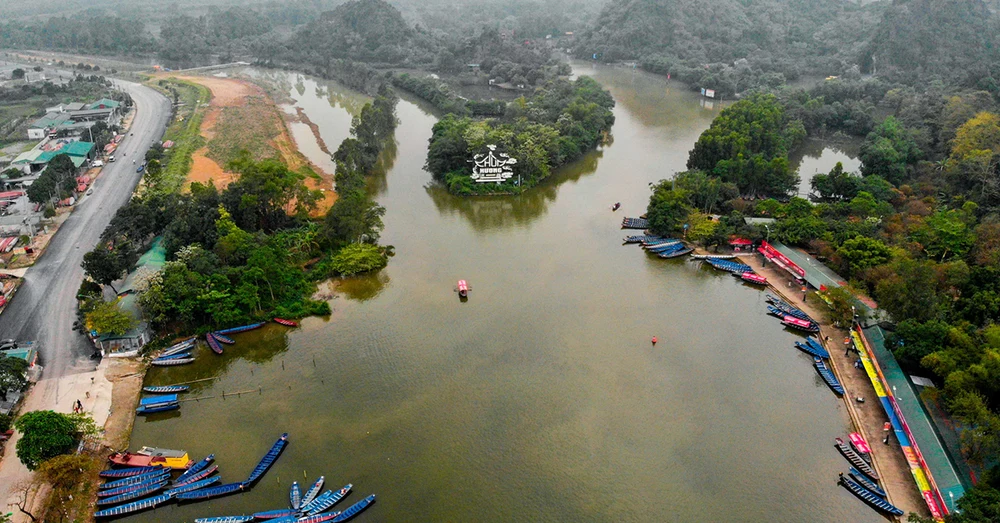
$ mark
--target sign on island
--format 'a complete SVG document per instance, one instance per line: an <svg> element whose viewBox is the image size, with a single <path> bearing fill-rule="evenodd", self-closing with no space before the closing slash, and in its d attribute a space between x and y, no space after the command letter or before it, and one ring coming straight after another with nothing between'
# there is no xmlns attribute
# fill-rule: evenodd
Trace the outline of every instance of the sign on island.
<svg viewBox="0 0 1000 523"><path fill-rule="evenodd" d="M513 165L517 165L517 160L504 153L495 153L497 145L489 144L487 153L476 154L473 158L472 162L474 165L471 178L478 183L484 183L493 182L500 184L505 180L510 179L513 175Z"/></svg>

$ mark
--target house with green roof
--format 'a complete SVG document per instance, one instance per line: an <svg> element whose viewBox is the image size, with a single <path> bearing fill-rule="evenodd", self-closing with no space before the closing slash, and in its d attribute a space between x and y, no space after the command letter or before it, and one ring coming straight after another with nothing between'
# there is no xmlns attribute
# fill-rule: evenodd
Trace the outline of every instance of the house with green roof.
<svg viewBox="0 0 1000 523"><path fill-rule="evenodd" d="M117 110L121 104L119 102L106 98L104 98L89 105L88 108L92 110L97 109L112 109Z"/></svg>
<svg viewBox="0 0 1000 523"><path fill-rule="evenodd" d="M48 113L44 116L32 122L27 131L29 139L42 139L48 134L49 130L54 128L63 123L72 119L69 113Z"/></svg>

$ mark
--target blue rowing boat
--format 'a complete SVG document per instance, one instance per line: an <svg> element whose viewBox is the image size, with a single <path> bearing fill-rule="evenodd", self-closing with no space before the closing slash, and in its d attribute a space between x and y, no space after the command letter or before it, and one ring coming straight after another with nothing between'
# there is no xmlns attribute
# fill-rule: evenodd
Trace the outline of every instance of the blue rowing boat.
<svg viewBox="0 0 1000 523"><path fill-rule="evenodd" d="M814 359L814 366L821 377L838 396L842 396L844 393L844 389L833 373L825 364L822 358L816 357Z"/></svg>
<svg viewBox="0 0 1000 523"><path fill-rule="evenodd" d="M206 340L208 344L212 351L220 355L224 352L222 347L215 337L213 333L207 333L206 336Z"/></svg>
<svg viewBox="0 0 1000 523"><path fill-rule="evenodd" d="M225 516L219 517L197 518L193 521L196 523L246 523L254 520L253 516L240 515L242 516Z"/></svg>
<svg viewBox="0 0 1000 523"><path fill-rule="evenodd" d="M150 406L168 403L178 402L178 398L177 394L165 394L167 395L148 396L140 399L140 406Z"/></svg>
<svg viewBox="0 0 1000 523"><path fill-rule="evenodd" d="M214 452L193 465L176 479L174 483L180 483L203 470L214 461Z"/></svg>
<svg viewBox="0 0 1000 523"><path fill-rule="evenodd" d="M348 484L338 491L334 493L329 491L324 494L312 502L309 506L305 507L303 511L310 515L319 514L329 509L335 505L349 493L353 486L352 484Z"/></svg>
<svg viewBox="0 0 1000 523"><path fill-rule="evenodd" d="M874 480L878 480L879 478L877 474L871 466L860 457L851 447L844 443L843 439L839 438L835 438L835 445L838 450L855 468Z"/></svg>
<svg viewBox="0 0 1000 523"><path fill-rule="evenodd" d="M227 335L232 334L244 332L256 329L261 327L265 325L265 322L255 323L221 330L214 332L217 334Z"/></svg>
<svg viewBox="0 0 1000 523"><path fill-rule="evenodd" d="M192 357L192 354L189 352L183 352L181 353L175 354L168 356L164 356L157 358L152 361L158 361L160 362L170 360L188 358Z"/></svg>
<svg viewBox="0 0 1000 523"><path fill-rule="evenodd" d="M166 359L157 359L152 361L151 364L157 366L174 366L187 364L195 361L195 357L186 357L188 358Z"/></svg>
<svg viewBox="0 0 1000 523"><path fill-rule="evenodd" d="M321 523L329 521L333 521L343 513L339 512L334 512L327 514L319 514L305 517L301 517L295 520L296 523Z"/></svg>
<svg viewBox="0 0 1000 523"><path fill-rule="evenodd" d="M139 498L141 498L154 493L165 488L168 482L167 480L161 480L161 481L148 485L144 488L131 491L115 496L98 499L96 503L98 505L113 505Z"/></svg>
<svg viewBox="0 0 1000 523"><path fill-rule="evenodd" d="M280 518L291 517L296 515L297 511L290 509L278 509L269 511L257 512L253 514L253 518L264 520Z"/></svg>
<svg viewBox="0 0 1000 523"><path fill-rule="evenodd" d="M349 520L350 519L366 509L375 501L375 495L373 494L356 503L345 510L338 516L331 521L337 523Z"/></svg>
<svg viewBox="0 0 1000 523"><path fill-rule="evenodd" d="M648 228L648 222L646 219L638 218L633 218L625 217L622 221L621 229L644 229Z"/></svg>
<svg viewBox="0 0 1000 523"><path fill-rule="evenodd" d="M634 235L625 237L623 240L623 243L628 244L642 243L648 241L659 240L664 239L660 237L653 235Z"/></svg>
<svg viewBox="0 0 1000 523"><path fill-rule="evenodd" d="M814 321L805 312L793 306L787 302L771 294L766 294L765 297L766 301L770 302L774 307L785 312L785 313L807 321Z"/></svg>
<svg viewBox="0 0 1000 523"><path fill-rule="evenodd" d="M300 508L302 497L300 488L297 481L293 481L293 482L290 488L289 497L290 504L291 508L297 510Z"/></svg>
<svg viewBox="0 0 1000 523"><path fill-rule="evenodd" d="M862 473L853 467L850 467L850 471L849 473L850 477L863 486L874 493L884 498L886 497L885 491L878 486L875 482L868 478Z"/></svg>
<svg viewBox="0 0 1000 523"><path fill-rule="evenodd" d="M189 386L185 385L170 385L166 386L152 386L144 387L143 390L144 392L161 394L186 392L189 390Z"/></svg>
<svg viewBox="0 0 1000 523"><path fill-rule="evenodd" d="M105 483L99 486L99 489L112 489L133 484L146 482L158 476L164 476L169 478L170 472L168 469L162 468L147 473L131 476L121 479Z"/></svg>
<svg viewBox="0 0 1000 523"><path fill-rule="evenodd" d="M215 476L213 477L204 479L182 485L175 486L175 487L169 490L165 493L173 497L187 492L191 492L209 487L221 481L221 476Z"/></svg>
<svg viewBox="0 0 1000 523"><path fill-rule="evenodd" d="M264 475L269 468L276 460L284 448L287 444L288 437L288 433L284 433L274 444L271 449L267 452L245 481L246 485L251 485Z"/></svg>
<svg viewBox="0 0 1000 523"><path fill-rule="evenodd" d="M185 486L186 485L197 482L206 478L217 472L218 466L213 464L212 466L193 475L187 477L182 481L178 480L173 483L177 487Z"/></svg>
<svg viewBox="0 0 1000 523"><path fill-rule="evenodd" d="M642 242L642 248L647 249L654 248L662 246L672 245L680 242L681 241L676 239L670 238L658 238L658 239Z"/></svg>
<svg viewBox="0 0 1000 523"><path fill-rule="evenodd" d="M170 496L165 494L153 497L99 511L94 514L95 518L118 516L135 512L155 507L155 506L170 500Z"/></svg>
<svg viewBox="0 0 1000 523"><path fill-rule="evenodd" d="M173 402L171 403L166 403L147 406L141 406L136 409L136 415L145 415L174 410L179 409L179 402Z"/></svg>
<svg viewBox="0 0 1000 523"><path fill-rule="evenodd" d="M158 466L145 466L143 467L131 467L105 470L100 472L98 476L105 478L124 478L144 474L166 470L164 467Z"/></svg>
<svg viewBox="0 0 1000 523"><path fill-rule="evenodd" d="M891 504L887 501L841 473L838 482L858 497L874 508L885 513L896 516L904 515L904 511Z"/></svg>
<svg viewBox="0 0 1000 523"><path fill-rule="evenodd" d="M829 353L821 348L817 349L808 344L804 344L800 342L796 341L795 346L799 349L815 357L821 357L819 358L829 359Z"/></svg>
<svg viewBox="0 0 1000 523"><path fill-rule="evenodd" d="M310 504L315 499L320 492L325 481L325 476L321 476L303 495L299 507L294 507L299 509Z"/></svg>
<svg viewBox="0 0 1000 523"><path fill-rule="evenodd" d="M213 337L218 341L224 344L231 345L236 343L236 341L229 337L219 333L220 332L213 332Z"/></svg>
<svg viewBox="0 0 1000 523"><path fill-rule="evenodd" d="M751 267L742 263L712 258L706 258L704 261L716 269L727 271L736 274L741 275L746 272L752 271Z"/></svg>
<svg viewBox="0 0 1000 523"><path fill-rule="evenodd" d="M187 501L202 500L219 497L242 491L246 488L246 484L242 482L238 482L181 493L175 496L178 500Z"/></svg>
<svg viewBox="0 0 1000 523"><path fill-rule="evenodd" d="M807 337L806 343L813 348L818 351L825 351L825 349L815 338L811 337Z"/></svg>
<svg viewBox="0 0 1000 523"><path fill-rule="evenodd" d="M111 497L137 490L142 490L161 482L169 481L169 473L165 474L161 474L150 478L142 482L125 485L114 488L99 490L96 495L101 498L107 497Z"/></svg>
<svg viewBox="0 0 1000 523"><path fill-rule="evenodd" d="M647 251L653 253L659 253L667 251L677 250L682 249L685 247L683 243L679 241L675 241L669 243L656 245L651 247L646 248Z"/></svg>
<svg viewBox="0 0 1000 523"><path fill-rule="evenodd" d="M671 258L675 258L687 255L693 252L695 250L692 248L686 248L678 250L672 251L668 253L663 253L659 254L659 257L664 258L670 259Z"/></svg>

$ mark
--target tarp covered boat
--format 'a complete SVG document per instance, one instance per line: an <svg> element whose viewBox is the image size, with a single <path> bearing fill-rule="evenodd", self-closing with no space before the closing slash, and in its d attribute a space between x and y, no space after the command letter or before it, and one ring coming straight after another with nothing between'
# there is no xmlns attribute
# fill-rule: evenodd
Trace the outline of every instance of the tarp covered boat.
<svg viewBox="0 0 1000 523"><path fill-rule="evenodd" d="M741 279L746 282L758 285L767 285L767 279L753 272L746 272L740 275Z"/></svg>
<svg viewBox="0 0 1000 523"><path fill-rule="evenodd" d="M855 432L849 433L849 442L851 446L866 462L871 463L871 449L860 433Z"/></svg>
<svg viewBox="0 0 1000 523"><path fill-rule="evenodd" d="M798 330L815 333L819 331L819 326L811 321L800 319L790 315L786 315L781 322L786 326Z"/></svg>

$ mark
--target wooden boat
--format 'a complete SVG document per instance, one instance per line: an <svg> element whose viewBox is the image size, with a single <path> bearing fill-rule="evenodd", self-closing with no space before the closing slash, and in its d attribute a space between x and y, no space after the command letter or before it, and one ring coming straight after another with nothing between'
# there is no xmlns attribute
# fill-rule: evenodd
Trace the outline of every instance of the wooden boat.
<svg viewBox="0 0 1000 523"><path fill-rule="evenodd" d="M621 229L648 229L648 220L640 218L633 218L625 217L622 222Z"/></svg>
<svg viewBox="0 0 1000 523"><path fill-rule="evenodd" d="M844 393L844 389L833 373L825 364L823 359L815 356L814 361L814 366L821 377L838 396L842 396Z"/></svg>
<svg viewBox="0 0 1000 523"><path fill-rule="evenodd" d="M164 494L153 497L99 511L94 514L95 518L118 516L152 508L170 500L170 496Z"/></svg>
<svg viewBox="0 0 1000 523"><path fill-rule="evenodd" d="M185 385L169 385L167 386L148 386L143 388L143 392L154 393L159 393L163 394L172 393L180 393L189 391L189 386Z"/></svg>
<svg viewBox="0 0 1000 523"><path fill-rule="evenodd" d="M895 516L900 516L904 514L904 511L896 507L877 495L851 479L841 474L838 482L858 497L874 508L882 512Z"/></svg>
<svg viewBox="0 0 1000 523"><path fill-rule="evenodd" d="M135 466L126 468L112 469L99 472L99 476L105 478L124 478L142 475L154 472L159 473L165 469L165 467L157 465L159 466Z"/></svg>
<svg viewBox="0 0 1000 523"><path fill-rule="evenodd" d="M209 487L221 481L221 476L215 476L213 477L207 478L183 485L176 486L165 492L173 497L187 492L191 492Z"/></svg>
<svg viewBox="0 0 1000 523"><path fill-rule="evenodd" d="M216 333L212 333L214 338L218 341L224 344L231 345L235 344L236 342L235 340L227 336L214 332Z"/></svg>
<svg viewBox="0 0 1000 523"><path fill-rule="evenodd" d="M175 480L175 484L178 483L183 482L195 474L196 474L203 470L214 461L214 454L211 454L194 464L183 473Z"/></svg>
<svg viewBox="0 0 1000 523"><path fill-rule="evenodd" d="M810 345L795 341L795 346L804 352L813 356L822 358L827 359L830 357L828 352L822 348L818 349Z"/></svg>
<svg viewBox="0 0 1000 523"><path fill-rule="evenodd" d="M303 508L305 512L310 515L319 514L329 509L335 505L349 493L353 486L352 484L348 484L338 491L333 493L329 491L318 498L308 506Z"/></svg>
<svg viewBox="0 0 1000 523"><path fill-rule="evenodd" d="M169 472L148 478L145 481L136 483L123 485L115 488L102 489L97 492L97 496L102 498L115 496L138 490L142 490L160 482L169 481Z"/></svg>
<svg viewBox="0 0 1000 523"><path fill-rule="evenodd" d="M213 352L217 354L223 354L223 349L221 345L213 333L206 333L206 339L207 343Z"/></svg>
<svg viewBox="0 0 1000 523"><path fill-rule="evenodd" d="M788 327L806 332L814 333L819 331L819 326L811 321L800 319L790 315L786 315L781 323Z"/></svg>
<svg viewBox="0 0 1000 523"><path fill-rule="evenodd" d="M300 506L294 508L300 508L306 506L314 500L320 492L325 481L325 476L321 476L302 496Z"/></svg>
<svg viewBox="0 0 1000 523"><path fill-rule="evenodd" d="M781 299L768 293L765 298L770 303L776 308L785 312L785 313L807 321L812 321L811 317L809 316L803 311L795 307Z"/></svg>
<svg viewBox="0 0 1000 523"><path fill-rule="evenodd" d="M338 516L331 521L338 523L349 520L370 506L375 500L375 495L373 494L356 503L345 510Z"/></svg>
<svg viewBox="0 0 1000 523"><path fill-rule="evenodd" d="M850 471L849 473L850 477L863 486L874 493L884 498L886 497L885 491L878 486L875 482L868 478L862 473L853 467L850 467Z"/></svg>
<svg viewBox="0 0 1000 523"><path fill-rule="evenodd" d="M878 480L879 478L877 474L871 466L866 462L851 448L839 437L835 439L835 445L840 452L855 468L874 480Z"/></svg>
<svg viewBox="0 0 1000 523"><path fill-rule="evenodd" d="M692 248L685 248L683 249L677 250L667 253L663 253L659 254L659 257L664 258L675 258L690 254L695 250Z"/></svg>
<svg viewBox="0 0 1000 523"><path fill-rule="evenodd" d="M715 259L724 260L732 260L737 258L737 255L733 254L734 255L693 255L692 258L699 260Z"/></svg>
<svg viewBox="0 0 1000 523"><path fill-rule="evenodd" d="M265 322L260 322L256 323L215 331L218 334L227 335L245 332L259 328L265 325Z"/></svg>
<svg viewBox="0 0 1000 523"><path fill-rule="evenodd" d="M268 452L263 457L248 477L244 484L251 485L263 476L270 467L277 459L286 445L287 445L288 433L284 433L274 444Z"/></svg>
<svg viewBox="0 0 1000 523"><path fill-rule="evenodd" d="M98 499L96 503L98 505L112 505L144 497L163 489L168 484L168 480L162 480L157 483L145 486L144 488L131 491L115 496Z"/></svg>
<svg viewBox="0 0 1000 523"><path fill-rule="evenodd" d="M167 348L162 351L158 357L162 357L184 352L196 345L197 339L196 337L191 337Z"/></svg>
<svg viewBox="0 0 1000 523"><path fill-rule="evenodd" d="M144 446L139 450L133 453L126 452L112 454L108 459L113 463L118 465L134 467L166 467L181 470L186 470L194 464L190 459L186 451L157 448Z"/></svg>
<svg viewBox="0 0 1000 523"><path fill-rule="evenodd" d="M175 487L179 487L200 481L216 473L218 469L218 465L212 465L212 466L204 470L198 472L182 480L178 480L174 482Z"/></svg>
<svg viewBox="0 0 1000 523"><path fill-rule="evenodd" d="M242 516L225 516L219 517L197 518L193 521L196 523L246 523L254 520L253 516L240 515Z"/></svg>
<svg viewBox="0 0 1000 523"><path fill-rule="evenodd" d="M613 212L617 211L620 208L621 204L620 202L616 202L611 208Z"/></svg>
<svg viewBox="0 0 1000 523"><path fill-rule="evenodd" d="M155 359L154 361L162 361L175 359L188 358L192 357L192 355L189 351L180 353L168 356L163 356Z"/></svg>
<svg viewBox="0 0 1000 523"><path fill-rule="evenodd" d="M242 491L246 488L246 484L242 482L238 482L181 493L174 496L181 501L189 501L210 499L227 495Z"/></svg>
<svg viewBox="0 0 1000 523"><path fill-rule="evenodd" d="M753 270L746 264L713 258L706 258L705 262L717 269L727 271L736 274L742 274Z"/></svg>
<svg viewBox="0 0 1000 523"><path fill-rule="evenodd" d="M115 480L99 485L99 489L112 489L128 485L145 482L158 476L165 476L169 479L170 470L162 467L157 467L152 471L141 474L126 477L122 479Z"/></svg>
<svg viewBox="0 0 1000 523"><path fill-rule="evenodd" d="M468 298L468 293L470 289L466 281L464 280L458 280L457 284L456 289L460 298Z"/></svg>
<svg viewBox="0 0 1000 523"><path fill-rule="evenodd" d="M870 464L872 463L871 454L871 450L864 438L858 432L853 432L849 434L849 442L851 446L864 460Z"/></svg>
<svg viewBox="0 0 1000 523"><path fill-rule="evenodd" d="M302 496L300 488L297 481L293 481L293 482L290 488L289 497L290 505L293 509L298 510L301 504Z"/></svg>
<svg viewBox="0 0 1000 523"><path fill-rule="evenodd" d="M645 249L652 248L680 243L680 240L672 238L668 238L656 237L658 238L647 240L642 242L642 247Z"/></svg>
<svg viewBox="0 0 1000 523"><path fill-rule="evenodd" d="M740 276L743 281L753 284L760 285L767 285L767 279L764 277L752 272L746 272L740 275Z"/></svg>
<svg viewBox="0 0 1000 523"><path fill-rule="evenodd" d="M189 358L172 359L162 360L158 359L151 362L152 365L157 366L171 366L182 365L191 363L195 361L195 357L187 357Z"/></svg>
<svg viewBox="0 0 1000 523"><path fill-rule="evenodd" d="M320 523L329 521L333 521L343 513L339 512L334 512L327 514L319 514L305 517L301 517L296 520L296 523Z"/></svg>
<svg viewBox="0 0 1000 523"><path fill-rule="evenodd" d="M272 519L289 517L297 515L297 511L290 509L279 509L275 510L254 513L253 516L256 519L265 520Z"/></svg>
<svg viewBox="0 0 1000 523"><path fill-rule="evenodd" d="M683 243L679 241L675 241L670 243L661 244L649 247L644 247L648 252L655 253L660 253L683 249L685 247Z"/></svg>
<svg viewBox="0 0 1000 523"><path fill-rule="evenodd" d="M298 327L298 323L294 321L280 318L274 318L273 321L279 324L290 327Z"/></svg>
<svg viewBox="0 0 1000 523"><path fill-rule="evenodd" d="M806 344L816 350L825 352L824 348L815 338L811 337L807 337ZM828 359L830 358L825 358Z"/></svg>
<svg viewBox="0 0 1000 523"><path fill-rule="evenodd" d="M178 401L178 398L177 394L165 394L167 395L148 396L140 399L140 406L153 406L161 404L174 403Z"/></svg>

